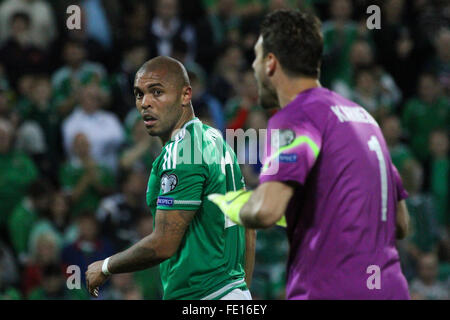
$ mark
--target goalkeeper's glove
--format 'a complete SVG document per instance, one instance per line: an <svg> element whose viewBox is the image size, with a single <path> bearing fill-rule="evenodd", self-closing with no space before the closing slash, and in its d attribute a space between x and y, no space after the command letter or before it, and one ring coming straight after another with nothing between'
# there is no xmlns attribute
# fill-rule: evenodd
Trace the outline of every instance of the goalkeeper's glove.
<svg viewBox="0 0 450 320"><path fill-rule="evenodd" d="M253 191L246 191L245 189L241 189L243 190L228 192L225 194L212 194L208 196L208 199L217 205L224 214L230 218L230 220L237 224L242 225L239 215L239 213L244 204L248 201ZM286 220L284 216L276 223L279 226L286 227Z"/></svg>

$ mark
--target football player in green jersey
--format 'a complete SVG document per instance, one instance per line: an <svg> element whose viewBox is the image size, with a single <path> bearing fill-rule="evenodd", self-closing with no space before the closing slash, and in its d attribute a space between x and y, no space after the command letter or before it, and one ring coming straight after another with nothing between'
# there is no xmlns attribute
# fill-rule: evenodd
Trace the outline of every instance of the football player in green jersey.
<svg viewBox="0 0 450 320"><path fill-rule="evenodd" d="M141 114L149 135L161 137L164 146L158 158L154 161L148 184L147 195L147 203L154 218L154 231L133 246L104 260L91 263L86 273L87 287L92 296L98 296L98 287L104 283L110 274L138 271L159 264L165 299L251 299L249 287L253 270L256 231L234 224L207 197L211 194L239 190L245 187L235 154L217 130L202 123L194 114L191 98L192 92L186 70L180 62L168 57L157 57L145 63L136 74L134 89L137 109Z"/></svg>

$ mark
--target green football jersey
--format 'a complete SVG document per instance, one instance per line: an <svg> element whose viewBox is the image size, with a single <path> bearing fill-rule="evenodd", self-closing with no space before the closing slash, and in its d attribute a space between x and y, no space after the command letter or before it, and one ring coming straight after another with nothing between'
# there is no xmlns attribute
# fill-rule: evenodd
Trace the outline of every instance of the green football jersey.
<svg viewBox="0 0 450 320"><path fill-rule="evenodd" d="M210 194L227 192L244 188L244 181L234 152L217 130L202 123L197 117L185 124L163 148L158 158L154 161L148 184L147 195L147 203L154 218L157 210L191 210L196 212L186 232L178 250L172 257L160 264L161 279L164 291L163 299L218 299L237 288L247 289L244 279L245 241L245 229L233 223L206 197Z"/></svg>

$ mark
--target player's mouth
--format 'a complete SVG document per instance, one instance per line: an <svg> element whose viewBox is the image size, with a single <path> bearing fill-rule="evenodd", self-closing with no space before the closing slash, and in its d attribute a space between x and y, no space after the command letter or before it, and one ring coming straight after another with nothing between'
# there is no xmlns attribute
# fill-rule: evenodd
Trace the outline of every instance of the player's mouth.
<svg viewBox="0 0 450 320"><path fill-rule="evenodd" d="M157 119L156 118L152 116L147 114L148 115L143 115L143 118L145 126L148 127L152 126L156 123Z"/></svg>

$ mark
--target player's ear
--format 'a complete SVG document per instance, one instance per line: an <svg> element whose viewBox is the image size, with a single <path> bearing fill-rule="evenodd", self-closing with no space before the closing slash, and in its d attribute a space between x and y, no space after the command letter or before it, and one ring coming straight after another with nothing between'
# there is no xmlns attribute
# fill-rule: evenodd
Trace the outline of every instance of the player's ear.
<svg viewBox="0 0 450 320"><path fill-rule="evenodd" d="M189 105L190 102L192 97L192 90L191 86L184 86L182 90L182 105L185 106Z"/></svg>
<svg viewBox="0 0 450 320"><path fill-rule="evenodd" d="M268 77L272 77L275 72L277 67L277 60L273 53L268 53L265 59L265 72Z"/></svg>

